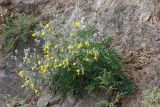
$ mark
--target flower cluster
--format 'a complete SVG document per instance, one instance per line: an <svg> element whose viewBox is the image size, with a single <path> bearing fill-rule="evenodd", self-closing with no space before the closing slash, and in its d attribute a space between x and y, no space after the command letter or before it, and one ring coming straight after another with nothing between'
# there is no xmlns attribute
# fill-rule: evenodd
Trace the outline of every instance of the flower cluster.
<svg viewBox="0 0 160 107"><path fill-rule="evenodd" d="M28 77L24 75L24 71L19 71L19 75L22 79L24 76L25 80L25 83L21 86L22 88L26 86L29 86L33 91L34 89L34 91L38 96L39 94L39 93L38 89L37 89L32 81L30 81L29 77Z"/></svg>
<svg viewBox="0 0 160 107"><path fill-rule="evenodd" d="M39 51L35 49L33 52L30 50L25 52L25 55L23 59L23 69L19 72L19 76L25 78L26 81L23 86L29 85L31 89L35 90L35 93L39 93L39 92L34 84L39 84L45 86L52 91L57 91L68 92L74 95L79 96L83 96L86 91L90 92L101 87L103 79L99 78L105 73L114 72L121 72L122 65L120 61L118 56L114 50L110 48L106 48L104 44L106 39L99 42L92 41L92 37L96 32L95 28L90 27L81 29L81 22L75 22L74 24L75 30L66 31L66 28L62 28L57 31L56 27L51 24L46 24L42 30L42 31L32 34L39 47ZM122 79L120 78L108 78L111 79L115 79L115 81L119 81L116 79ZM114 86L113 80L109 85ZM41 43L36 41L41 40ZM107 80L109 82L111 81ZM67 28L70 29L72 28ZM110 75L113 73L109 74Z"/></svg>
<svg viewBox="0 0 160 107"><path fill-rule="evenodd" d="M45 43L42 48L44 54L45 54L43 59L42 60L38 60L37 64L39 65L39 71L44 74L45 74L48 68L52 68L52 72L53 71L59 68L66 68L72 66L70 65L74 66L75 72L78 75L84 75L83 67L81 67L81 64L79 60L81 60L85 61L89 63L96 62L98 58L98 50L94 49L92 46L92 42L91 42L88 40L80 40L78 37L76 38L74 33L70 33L69 35L62 39L66 40L68 37L70 40L66 42L68 43L59 43L61 38L58 39L58 41L56 41L53 43L50 42L52 41L45 41ZM40 37L44 39L49 38L46 36L46 32L51 30L50 29L51 25L47 24L46 24L44 28L46 29L46 31L42 31L40 36L35 33L31 35L34 37ZM80 22L75 22L74 24L76 28L80 27ZM79 59L80 53L84 54L83 55L83 59ZM64 55L63 57L59 57L60 55ZM41 62L46 62L45 64Z"/></svg>

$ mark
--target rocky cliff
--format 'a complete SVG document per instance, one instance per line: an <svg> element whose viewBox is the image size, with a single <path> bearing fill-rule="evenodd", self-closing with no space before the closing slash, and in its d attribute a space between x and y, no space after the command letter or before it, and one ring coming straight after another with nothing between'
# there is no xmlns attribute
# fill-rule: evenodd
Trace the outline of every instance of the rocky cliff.
<svg viewBox="0 0 160 107"><path fill-rule="evenodd" d="M141 107L142 91L155 86L160 86L159 82L160 76L160 45L160 0L0 0L5 3L2 4L8 6L2 6L3 8L7 7L9 11L13 10L17 12L28 12L35 11L42 15L44 19L52 18L53 20L57 18L66 19L69 24L74 21L79 20L83 23L87 23L96 25L99 30L99 34L103 34L107 36L112 36L114 40L113 47L118 51L124 60L124 62L126 65L124 70L129 76L135 84L135 94L131 97L125 98L122 102L122 107ZM99 35L96 35L97 38L103 38ZM67 105L63 107L68 107Z"/></svg>

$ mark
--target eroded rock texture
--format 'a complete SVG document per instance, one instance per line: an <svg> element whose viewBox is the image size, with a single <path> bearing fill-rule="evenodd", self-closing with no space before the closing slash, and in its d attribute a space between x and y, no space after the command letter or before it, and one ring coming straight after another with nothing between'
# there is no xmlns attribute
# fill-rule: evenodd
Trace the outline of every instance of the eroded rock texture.
<svg viewBox="0 0 160 107"><path fill-rule="evenodd" d="M94 23L99 30L100 34L112 36L114 38L114 42L112 46L119 52L124 59L124 63L126 63L125 70L133 81L135 83L136 87L135 95L131 97L126 98L122 103L122 107L142 107L141 102L142 91L151 87L156 86L160 86L159 80L160 78L160 19L160 0L20 0L12 0L12 5L19 9L24 11L28 9L33 9L40 12L42 16L46 17L49 16L53 16L53 18L59 18L66 19L68 24L74 22L72 21L80 20L81 22L93 24ZM102 38L104 37L98 36L96 38ZM23 6L19 5L23 3Z"/></svg>
<svg viewBox="0 0 160 107"><path fill-rule="evenodd" d="M42 10L42 15L48 14L46 13L49 12L56 18L58 16L64 17L68 19L68 23L72 23L73 21L80 20L85 23L95 23L100 32L105 35L109 35L114 38L114 42L113 47L117 49L117 50L121 55L123 57L126 64L125 70L134 82L136 86L135 95L131 97L124 99L122 106L125 107L141 107L141 92L144 90L154 86L159 86L159 82L160 77L159 73L160 69L160 54L159 56L160 48L160 1L158 0L79 0L79 2L75 0L61 0L58 2L54 1L45 6ZM98 36L97 38L103 38Z"/></svg>

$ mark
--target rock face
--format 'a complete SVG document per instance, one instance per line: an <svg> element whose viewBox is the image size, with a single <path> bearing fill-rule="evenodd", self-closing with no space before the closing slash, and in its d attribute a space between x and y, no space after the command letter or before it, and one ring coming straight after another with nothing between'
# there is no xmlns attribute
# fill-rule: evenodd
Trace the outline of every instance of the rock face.
<svg viewBox="0 0 160 107"><path fill-rule="evenodd" d="M106 35L110 35L114 38L114 42L113 47L117 49L117 50L121 55L124 59L124 63L126 64L125 70L134 82L136 86L136 91L134 96L124 99L123 104L122 102L122 107L141 107L141 96L142 96L141 92L149 87L160 86L159 80L160 78L160 54L159 56L160 48L160 23L159 25L160 19L160 0L79 0L79 2L68 0L60 0L59 2L55 2L47 4L42 10L42 15L47 15L46 10L50 10L55 18L58 16L64 17L68 19L68 23L72 23L73 21L78 20L85 23L87 22L92 24L95 23L100 32ZM100 38L102 37L97 37Z"/></svg>
<svg viewBox="0 0 160 107"><path fill-rule="evenodd" d="M122 107L141 107L141 99L142 93L141 95L142 90L148 89L148 88L156 86L160 86L159 80L160 78L160 47L160 1L158 0L61 0L57 1L53 0L53 1L45 5L41 11L43 15L52 14L54 18L59 17L65 18L68 20L67 23L72 23L73 21L80 20L81 22L95 24L101 33L112 36L114 39L113 47L119 52L124 59L124 63L126 64L125 68L125 72L129 75L135 84L136 88L135 95L131 97L124 99L123 104L122 102ZM97 38L102 38L101 36Z"/></svg>
<svg viewBox="0 0 160 107"><path fill-rule="evenodd" d="M35 10L40 12L44 17L48 16L52 16L55 18L63 18L67 19L67 23L72 23L73 21L80 20L81 22L93 24L93 22L102 34L111 36L114 38L114 42L112 46L120 53L123 58L126 65L124 70L131 78L136 85L136 89L135 94L131 97L125 99L122 103L122 107L141 107L141 96L142 96L141 92L149 87L160 86L159 80L160 78L160 36L160 0L20 0L12 0L13 5L18 8L19 4L23 4L23 10L27 10L28 6L32 6ZM98 38L103 38L99 36Z"/></svg>
<svg viewBox="0 0 160 107"><path fill-rule="evenodd" d="M102 105L98 104L99 102L100 101L106 97L103 96L105 96L104 92L103 95L99 93L98 95L89 95L83 99L76 99L73 97L69 96L69 95L64 97L64 96L60 94L52 95L44 93L39 99L37 103L37 107L103 107Z"/></svg>

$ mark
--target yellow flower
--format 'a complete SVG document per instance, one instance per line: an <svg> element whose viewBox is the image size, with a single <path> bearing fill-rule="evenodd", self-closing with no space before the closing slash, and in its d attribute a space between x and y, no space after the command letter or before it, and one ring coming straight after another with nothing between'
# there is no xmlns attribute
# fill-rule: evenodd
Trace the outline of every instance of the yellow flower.
<svg viewBox="0 0 160 107"><path fill-rule="evenodd" d="M87 58L84 60L88 62L90 60Z"/></svg>
<svg viewBox="0 0 160 107"><path fill-rule="evenodd" d="M82 24L78 21L74 23L75 28L76 27L80 27L81 25Z"/></svg>
<svg viewBox="0 0 160 107"><path fill-rule="evenodd" d="M42 72L42 73L46 73L46 69L45 68Z"/></svg>
<svg viewBox="0 0 160 107"><path fill-rule="evenodd" d="M58 45L55 45L54 48L57 49L58 47Z"/></svg>
<svg viewBox="0 0 160 107"><path fill-rule="evenodd" d="M78 73L76 74L80 75L80 69L79 69L75 71Z"/></svg>
<svg viewBox="0 0 160 107"><path fill-rule="evenodd" d="M44 66L40 66L40 69L42 73L45 73L46 71L46 69L48 65Z"/></svg>
<svg viewBox="0 0 160 107"><path fill-rule="evenodd" d="M73 63L74 66L76 66L76 63Z"/></svg>
<svg viewBox="0 0 160 107"><path fill-rule="evenodd" d="M91 49L89 52L90 55L93 55L93 51Z"/></svg>
<svg viewBox="0 0 160 107"><path fill-rule="evenodd" d="M46 54L49 54L51 52L48 50L47 49Z"/></svg>
<svg viewBox="0 0 160 107"><path fill-rule="evenodd" d="M34 87L34 84L32 82L30 85L31 89L35 88Z"/></svg>
<svg viewBox="0 0 160 107"><path fill-rule="evenodd" d="M50 48L49 44L48 46L47 44L44 48L44 50L46 50Z"/></svg>
<svg viewBox="0 0 160 107"><path fill-rule="evenodd" d="M65 50L61 50L62 54L64 51Z"/></svg>
<svg viewBox="0 0 160 107"><path fill-rule="evenodd" d="M38 59L38 65L42 64L41 63L40 59L39 61Z"/></svg>
<svg viewBox="0 0 160 107"><path fill-rule="evenodd" d="M86 41L85 44L87 46L91 45L90 44L89 41Z"/></svg>
<svg viewBox="0 0 160 107"><path fill-rule="evenodd" d="M49 49L50 47L51 46L48 45L44 46L43 51L48 54L49 53Z"/></svg>
<svg viewBox="0 0 160 107"><path fill-rule="evenodd" d="M45 28L49 28L50 26L51 25L47 24L46 23Z"/></svg>
<svg viewBox="0 0 160 107"><path fill-rule="evenodd" d="M56 62L59 60L57 59L53 60Z"/></svg>
<svg viewBox="0 0 160 107"><path fill-rule="evenodd" d="M92 55L93 55L93 54L92 50L87 50L87 54Z"/></svg>
<svg viewBox="0 0 160 107"><path fill-rule="evenodd" d="M42 32L42 36L45 36L46 34L46 32Z"/></svg>
<svg viewBox="0 0 160 107"><path fill-rule="evenodd" d="M69 36L74 37L74 34L72 33L69 34L71 35Z"/></svg>
<svg viewBox="0 0 160 107"><path fill-rule="evenodd" d="M73 47L74 46L70 45L67 47L69 50L73 49Z"/></svg>
<svg viewBox="0 0 160 107"><path fill-rule="evenodd" d="M18 75L22 78L24 75L23 71L19 71L19 74Z"/></svg>
<svg viewBox="0 0 160 107"><path fill-rule="evenodd" d="M82 48L83 44L81 43L79 43L77 47L78 48Z"/></svg>
<svg viewBox="0 0 160 107"><path fill-rule="evenodd" d="M46 49L50 48L49 47L49 45L45 46Z"/></svg>
<svg viewBox="0 0 160 107"><path fill-rule="evenodd" d="M44 68L44 66L40 66L40 67L41 72Z"/></svg>
<svg viewBox="0 0 160 107"><path fill-rule="evenodd" d="M32 72L34 69L35 68L32 68Z"/></svg>
<svg viewBox="0 0 160 107"><path fill-rule="evenodd" d="M34 34L32 34L33 37L37 37L36 36L35 32Z"/></svg>
<svg viewBox="0 0 160 107"><path fill-rule="evenodd" d="M36 89L34 89L35 94L38 94L38 90Z"/></svg>
<svg viewBox="0 0 160 107"><path fill-rule="evenodd" d="M95 55L94 60L97 61L97 56L96 57Z"/></svg>
<svg viewBox="0 0 160 107"><path fill-rule="evenodd" d="M60 63L59 63L58 67L59 65L59 67L63 65Z"/></svg>

